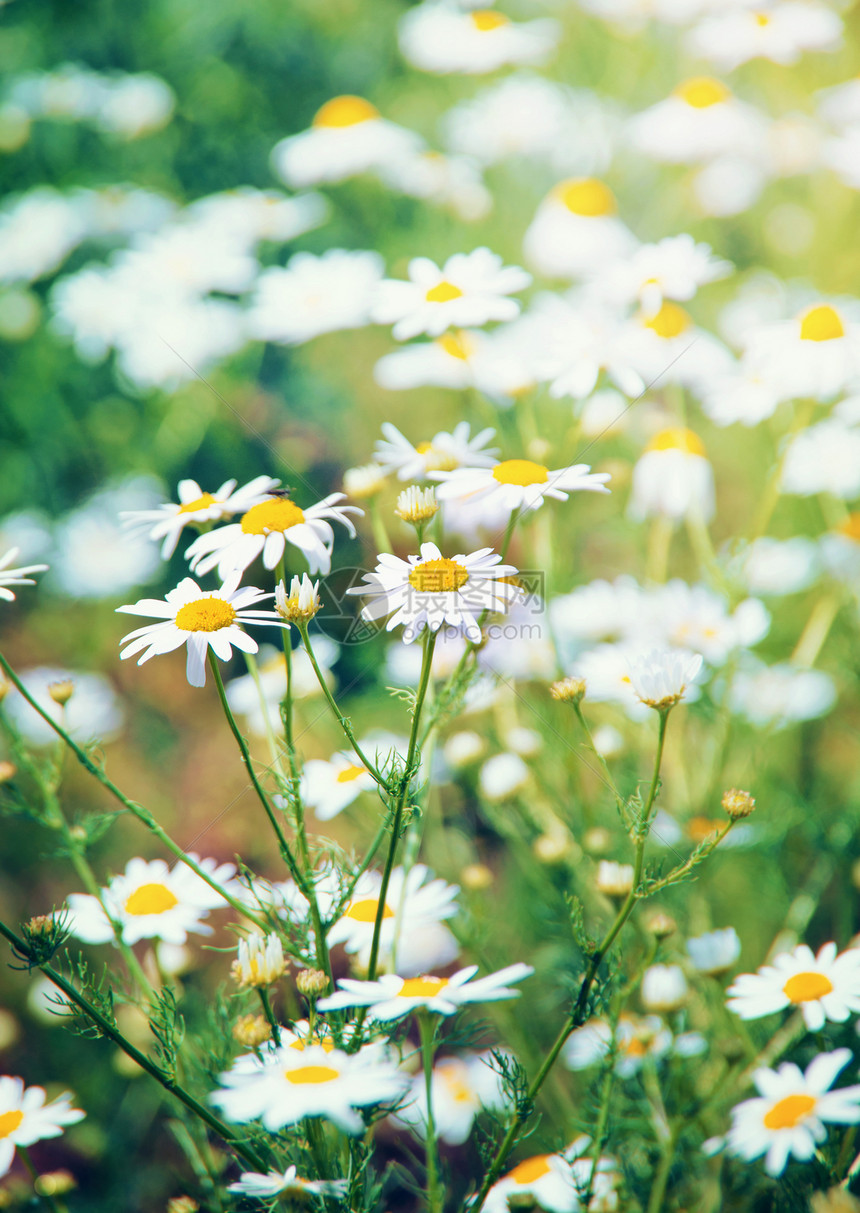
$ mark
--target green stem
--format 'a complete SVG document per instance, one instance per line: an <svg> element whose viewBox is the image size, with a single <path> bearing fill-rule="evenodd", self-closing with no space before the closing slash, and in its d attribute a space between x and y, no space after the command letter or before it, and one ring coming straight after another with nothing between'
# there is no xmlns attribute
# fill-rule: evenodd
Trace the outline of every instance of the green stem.
<svg viewBox="0 0 860 1213"><path fill-rule="evenodd" d="M135 1047L108 1018L104 1015L60 973L47 964L40 961L34 951L0 920L0 933L12 946L17 955L27 961L29 967L36 967L65 994L68 1000L80 1009L99 1030L101 1034L111 1040L136 1063L228 1143L243 1160L257 1171L266 1171L266 1164L252 1147L241 1141L232 1129L212 1113L157 1065L152 1059Z"/></svg>
<svg viewBox="0 0 860 1213"><path fill-rule="evenodd" d="M280 1025L274 1013L269 996L268 991L264 986L258 986L257 990L261 1003L265 1017L272 1031L272 1037L276 1046L280 1046L281 1041L280 1032Z"/></svg>
<svg viewBox="0 0 860 1213"><path fill-rule="evenodd" d="M605 758L596 747L589 727L583 714L580 701L573 704L575 714L586 738L587 744L599 763L605 779L615 798L623 826L627 829L629 825L628 816L628 807L617 786Z"/></svg>
<svg viewBox="0 0 860 1213"><path fill-rule="evenodd" d="M646 1213L661 1213L664 1207L664 1198L677 1142L679 1127L677 1125L672 1128L668 1138L662 1144L660 1159L654 1178L649 1197Z"/></svg>
<svg viewBox="0 0 860 1213"><path fill-rule="evenodd" d="M428 1213L442 1213L443 1203L441 1198L438 1149L433 1111L432 1086L433 1064L435 1048L435 1024L430 1014L421 1009L418 1014L418 1020L421 1044L426 1098L426 1153L428 1189L427 1194L427 1203Z"/></svg>
<svg viewBox="0 0 860 1213"><path fill-rule="evenodd" d="M8 678L31 706L64 742L89 773L129 812L134 816L181 862L190 869L215 891L238 913L249 919L262 929L266 927L265 920L254 916L252 912L223 888L166 833L148 810L128 798L91 759L84 749L77 744L55 719L40 706L14 672L4 656L0 653L0 665Z"/></svg>
<svg viewBox="0 0 860 1213"><path fill-rule="evenodd" d="M31 1178L36 1195L52 1213L63 1213L63 1208L49 1192L40 1189L38 1181L40 1176L31 1159L27 1147L19 1145L17 1149Z"/></svg>
<svg viewBox="0 0 860 1213"><path fill-rule="evenodd" d="M368 509L374 541L377 546L379 553L389 553L393 551L392 544L379 507L378 499L374 496L368 500Z"/></svg>

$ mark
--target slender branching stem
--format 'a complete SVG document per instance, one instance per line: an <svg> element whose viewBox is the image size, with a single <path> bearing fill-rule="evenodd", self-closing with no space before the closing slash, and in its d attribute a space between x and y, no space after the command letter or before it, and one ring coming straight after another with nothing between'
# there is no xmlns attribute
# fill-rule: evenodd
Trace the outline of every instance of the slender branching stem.
<svg viewBox="0 0 860 1213"><path fill-rule="evenodd" d="M435 1023L431 1015L425 1010L420 1010L418 1016L418 1020L421 1044L426 1100L426 1152L427 1174L427 1205L428 1213L442 1213L443 1204L440 1183L440 1171L435 1122L433 1112L432 1082L435 1045Z"/></svg>

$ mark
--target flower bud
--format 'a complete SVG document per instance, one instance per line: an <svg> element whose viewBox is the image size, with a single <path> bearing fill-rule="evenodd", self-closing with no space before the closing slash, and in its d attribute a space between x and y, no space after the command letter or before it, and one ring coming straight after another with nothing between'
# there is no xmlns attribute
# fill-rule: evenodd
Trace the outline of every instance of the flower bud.
<svg viewBox="0 0 860 1213"><path fill-rule="evenodd" d="M296 985L300 993L309 998L317 997L327 991L330 983L327 974L321 970L311 969L300 970L296 977Z"/></svg>
<svg viewBox="0 0 860 1213"><path fill-rule="evenodd" d="M64 1169L51 1172L43 1173L34 1180L34 1189L40 1195L49 1197L66 1195L77 1187L77 1182L74 1176L70 1171Z"/></svg>
<svg viewBox="0 0 860 1213"><path fill-rule="evenodd" d="M485 739L475 732L466 730L455 733L448 738L443 747L443 755L448 766L458 769L468 766L478 760L483 754L486 748Z"/></svg>
<svg viewBox="0 0 860 1213"><path fill-rule="evenodd" d="M0 783L3 783L7 782L13 778L17 772L17 769L13 763L9 761L0 761Z"/></svg>
<svg viewBox="0 0 860 1213"><path fill-rule="evenodd" d="M263 1016L249 1014L239 1018L233 1026L232 1031L233 1038L240 1044L246 1047L256 1048L271 1038L271 1027Z"/></svg>
<svg viewBox="0 0 860 1213"><path fill-rule="evenodd" d="M736 789L732 789L724 793L721 804L724 810L733 821L748 817L754 811L756 802L753 796L747 791Z"/></svg>
<svg viewBox="0 0 860 1213"><path fill-rule="evenodd" d="M283 975L287 968L280 939L274 932L265 936L255 932L239 942L237 959L233 963L231 974L240 988L261 988L271 984Z"/></svg>
<svg viewBox="0 0 860 1213"><path fill-rule="evenodd" d="M50 683L47 688L50 698L60 706L65 706L71 698L75 690L75 683L70 679L64 679Z"/></svg>
<svg viewBox="0 0 860 1213"><path fill-rule="evenodd" d="M275 607L278 614L289 623L300 623L305 624L311 620L319 610L321 605L318 593L318 582L312 582L307 574L303 574L301 580L294 575L291 582L288 596L283 579L277 584L275 592Z"/></svg>
<svg viewBox="0 0 860 1213"><path fill-rule="evenodd" d="M598 891L610 897L624 898L632 891L633 885L634 870L632 865L619 863L614 861L603 860L599 862L595 881Z"/></svg>
<svg viewBox="0 0 860 1213"><path fill-rule="evenodd" d="M645 924L647 930L659 940L665 939L675 932L677 925L676 921L668 914L661 910L654 910L648 917Z"/></svg>
<svg viewBox="0 0 860 1213"><path fill-rule="evenodd" d="M469 864L462 869L459 877L461 885L472 891L482 891L491 887L494 882L494 875L490 868L483 864Z"/></svg>
<svg viewBox="0 0 860 1213"><path fill-rule="evenodd" d="M430 520L435 516L439 509L434 487L423 489L415 485L411 485L399 494L394 511L396 515L406 522L415 525L422 525Z"/></svg>
<svg viewBox="0 0 860 1213"><path fill-rule="evenodd" d="M586 693L586 683L584 679L577 677L568 677L551 683L550 693L553 698L561 702L577 704L582 700Z"/></svg>
<svg viewBox="0 0 860 1213"><path fill-rule="evenodd" d="M586 831L582 841L583 846L586 852L595 855L600 855L608 851L612 843L612 837L609 831L602 827L595 827Z"/></svg>
<svg viewBox="0 0 860 1213"><path fill-rule="evenodd" d="M533 851L539 862L549 865L561 862L570 850L570 838L565 834L542 834L533 842Z"/></svg>
<svg viewBox="0 0 860 1213"><path fill-rule="evenodd" d="M385 471L380 467L374 464L369 464L347 469L344 473L343 480L343 486L346 493L354 499L359 500L368 499L379 494L387 486L387 479Z"/></svg>
<svg viewBox="0 0 860 1213"><path fill-rule="evenodd" d="M650 1011L662 1014L676 1010L683 1005L689 994L689 989L682 970L679 965L666 965L659 964L648 967L642 978L641 991L642 1004Z"/></svg>

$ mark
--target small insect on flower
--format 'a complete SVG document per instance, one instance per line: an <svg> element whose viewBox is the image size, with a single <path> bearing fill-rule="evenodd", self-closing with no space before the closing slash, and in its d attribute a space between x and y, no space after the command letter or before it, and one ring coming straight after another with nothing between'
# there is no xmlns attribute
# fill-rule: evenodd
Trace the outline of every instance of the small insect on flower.
<svg viewBox="0 0 860 1213"><path fill-rule="evenodd" d="M815 956L807 945L798 945L793 951L777 954L772 965L765 965L754 974L740 974L729 989L728 1007L743 1019L754 1019L792 1007L800 1008L809 1031L820 1031L827 1020L842 1023L851 1015L860 1013L860 949L852 948L837 956L837 944L828 941Z"/></svg>
<svg viewBox="0 0 860 1213"><path fill-rule="evenodd" d="M83 1111L71 1107L72 1093L65 1092L49 1104L45 1104L46 1092L39 1086L25 1088L22 1078L0 1077L0 1175L5 1175L11 1167L16 1147L27 1147L40 1140L60 1136L65 1126L79 1122L86 1115Z"/></svg>
<svg viewBox="0 0 860 1213"><path fill-rule="evenodd" d="M371 1018L381 1021L395 1020L421 1009L447 1016L455 1014L466 1003L498 1001L519 997L521 991L510 989L506 983L520 981L534 973L533 966L517 963L471 983L479 966L470 966L446 978L428 975L407 979L388 973L376 981L339 980L339 991L317 1002L319 1011L340 1010L349 1007L369 1007Z"/></svg>
<svg viewBox="0 0 860 1213"><path fill-rule="evenodd" d="M247 1197L270 1201L275 1196L291 1197L300 1200L307 1194L323 1196L343 1197L346 1193L348 1185L347 1180L323 1181L304 1180L297 1176L297 1167L291 1166L284 1172L271 1171L265 1174L254 1172L243 1172L238 1181L230 1185L227 1190Z"/></svg>
<svg viewBox="0 0 860 1213"><path fill-rule="evenodd" d="M221 661L230 660L233 646L246 653L258 652L257 642L244 631L242 625L248 624L284 627L290 626L275 611L248 609L275 595L250 587L239 588L240 572L232 572L218 591L202 591L193 579L186 578L163 600L144 599L134 604L117 608L118 612L153 616L162 620L135 630L123 637L119 644L128 646L120 653L123 660L144 651L136 664L141 665L152 657L166 654L187 643L187 679L192 686L203 687L206 679L206 659L209 647Z"/></svg>
<svg viewBox="0 0 860 1213"><path fill-rule="evenodd" d="M37 583L26 575L46 571L49 566L45 564L38 564L16 568L9 567L19 554L20 549L16 547L6 552L0 559L0 598L9 601L15 601L15 594L6 587L10 586L33 585Z"/></svg>
<svg viewBox="0 0 860 1213"><path fill-rule="evenodd" d="M759 1068L752 1077L761 1097L744 1101L732 1110L733 1124L727 1136L727 1147L730 1153L750 1160L766 1154L765 1168L772 1177L781 1174L791 1155L803 1161L811 1158L817 1147L826 1137L825 1123L854 1124L860 1122L860 1084L830 1091L838 1074L852 1059L851 1050L844 1048L816 1056L803 1074L794 1063L783 1063L778 1070Z"/></svg>

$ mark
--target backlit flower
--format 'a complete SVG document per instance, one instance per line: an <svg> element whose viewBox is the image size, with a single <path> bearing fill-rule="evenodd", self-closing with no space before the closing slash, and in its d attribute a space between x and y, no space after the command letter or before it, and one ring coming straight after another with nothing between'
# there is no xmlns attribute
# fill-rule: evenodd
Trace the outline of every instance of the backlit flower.
<svg viewBox="0 0 860 1213"><path fill-rule="evenodd" d="M764 117L752 107L737 100L723 82L709 77L695 77L681 82L669 97L633 117L628 126L631 141L637 149L653 159L670 163L697 163L730 154L753 157L761 152L766 125Z"/></svg>
<svg viewBox="0 0 860 1213"><path fill-rule="evenodd" d="M17 568L9 567L19 554L19 548L12 548L0 558L0 598L9 601L15 601L15 594L7 586L35 585L35 581L28 577L27 574L46 571L49 565L39 564Z"/></svg>
<svg viewBox="0 0 860 1213"><path fill-rule="evenodd" d="M702 667L702 656L682 650L652 650L640 657L632 659L629 666L630 682L636 695L643 704L661 711L668 710L684 698L689 685L694 682Z"/></svg>
<svg viewBox="0 0 860 1213"><path fill-rule="evenodd" d="M634 467L630 512L635 517L642 518L656 515L676 519L697 515L706 521L713 516L715 508L713 472L700 439L693 431L679 427L660 431L651 441Z"/></svg>
<svg viewBox="0 0 860 1213"><path fill-rule="evenodd" d="M575 278L591 272L611 258L628 256L635 248L637 242L632 233L617 216L617 203L611 190L600 180L590 178L574 179L561 181L541 203L524 237L523 247L526 263L537 272L549 278Z"/></svg>
<svg viewBox="0 0 860 1213"><path fill-rule="evenodd" d="M545 61L555 46L560 30L557 22L548 18L515 24L506 16L490 8L481 7L467 11L449 0L426 0L410 10L400 22L399 39L402 54L412 65L422 70L442 74L449 73L484 74L510 64L535 64Z"/></svg>
<svg viewBox="0 0 860 1213"><path fill-rule="evenodd" d="M382 258L373 251L342 250L330 248L319 257L304 251L294 254L285 267L269 267L260 274L248 319L249 332L256 338L291 345L304 343L324 333L362 327L370 322L371 301L384 269Z"/></svg>

